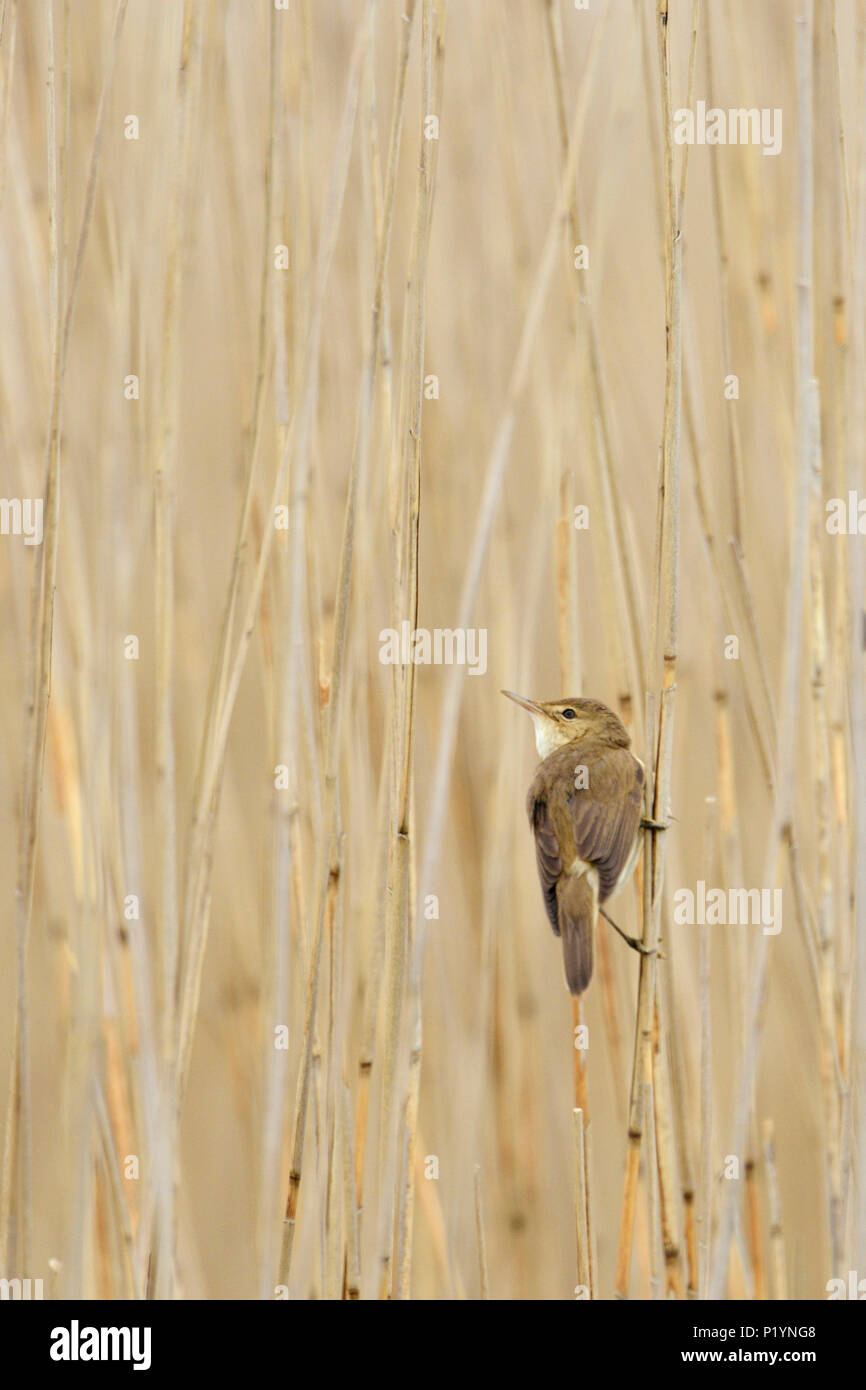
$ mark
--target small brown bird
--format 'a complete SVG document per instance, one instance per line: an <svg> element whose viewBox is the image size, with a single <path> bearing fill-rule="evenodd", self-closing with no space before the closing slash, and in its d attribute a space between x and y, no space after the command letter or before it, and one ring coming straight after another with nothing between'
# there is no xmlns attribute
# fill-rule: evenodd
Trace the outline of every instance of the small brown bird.
<svg viewBox="0 0 866 1390"><path fill-rule="evenodd" d="M629 751L630 737L619 717L600 701L589 698L565 698L550 702L536 702L508 691L501 692L532 715L537 750L542 760L528 792L527 809L536 844L537 864L545 906L553 930L562 940L566 981L573 996L585 991L592 975L595 922L600 906L630 878L639 854L644 771L642 763ZM643 945L620 931L630 945L642 951Z"/></svg>

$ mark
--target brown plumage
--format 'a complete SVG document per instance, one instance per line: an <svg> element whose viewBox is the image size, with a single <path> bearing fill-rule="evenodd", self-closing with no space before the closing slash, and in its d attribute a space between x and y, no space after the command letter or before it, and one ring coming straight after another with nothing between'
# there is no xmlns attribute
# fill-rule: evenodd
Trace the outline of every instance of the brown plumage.
<svg viewBox="0 0 866 1390"><path fill-rule="evenodd" d="M590 981L593 965L594 931L598 908L628 879L637 860L644 778L642 763L629 750L630 737L617 715L599 701L580 697L539 704L503 691L530 712L535 723L537 748L542 758L527 796L527 812L535 838L537 865L545 907L553 930L562 940L566 980L573 995L583 993Z"/></svg>

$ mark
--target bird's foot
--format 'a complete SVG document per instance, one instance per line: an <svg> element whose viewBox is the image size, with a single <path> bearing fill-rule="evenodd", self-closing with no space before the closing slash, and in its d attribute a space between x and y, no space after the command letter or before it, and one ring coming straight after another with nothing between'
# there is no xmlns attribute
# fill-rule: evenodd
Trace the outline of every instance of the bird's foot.
<svg viewBox="0 0 866 1390"><path fill-rule="evenodd" d="M669 828L669 822L660 822L647 818L642 817L640 822L641 828L659 831L663 831Z"/></svg>
<svg viewBox="0 0 866 1390"><path fill-rule="evenodd" d="M629 936L607 913L603 908L599 908L600 913L630 947L643 956L657 956L661 959L665 959L658 946L649 948L640 939Z"/></svg>
<svg viewBox="0 0 866 1390"><path fill-rule="evenodd" d="M665 960L666 957L661 949L661 945L652 948L648 947L638 938L633 938L622 932L620 932L623 938L636 952L645 957L656 957L660 960Z"/></svg>
<svg viewBox="0 0 866 1390"><path fill-rule="evenodd" d="M621 932L623 938L631 948L644 957L658 956L659 959L665 959L658 947L651 948L646 946L640 939L631 937Z"/></svg>

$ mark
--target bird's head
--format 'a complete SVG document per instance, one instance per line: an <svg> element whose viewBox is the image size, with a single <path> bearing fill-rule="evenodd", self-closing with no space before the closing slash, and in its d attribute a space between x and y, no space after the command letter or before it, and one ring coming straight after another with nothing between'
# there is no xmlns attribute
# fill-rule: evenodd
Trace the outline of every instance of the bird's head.
<svg viewBox="0 0 866 1390"><path fill-rule="evenodd" d="M618 746L628 746L630 739L624 726L616 714L600 701L591 698L567 697L548 702L535 701L503 689L503 694L527 711L533 719L536 746L539 756L544 759L557 749L573 742L595 737Z"/></svg>

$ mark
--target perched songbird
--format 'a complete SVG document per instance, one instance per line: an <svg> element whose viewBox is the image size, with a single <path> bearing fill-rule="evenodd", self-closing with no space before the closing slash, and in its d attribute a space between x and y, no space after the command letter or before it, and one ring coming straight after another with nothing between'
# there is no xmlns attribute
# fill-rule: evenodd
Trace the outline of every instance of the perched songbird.
<svg viewBox="0 0 866 1390"><path fill-rule="evenodd" d="M562 939L566 981L573 996L585 991L592 975L595 922L599 909L631 876L639 854L644 767L629 749L630 737L619 717L600 701L589 698L566 698L550 702L536 702L507 691L501 691L532 715L537 750L542 760L528 792L527 809L536 844L537 864L546 911L555 933ZM625 936L636 949L643 950L641 943Z"/></svg>

